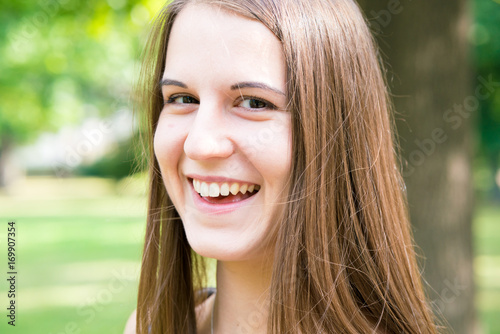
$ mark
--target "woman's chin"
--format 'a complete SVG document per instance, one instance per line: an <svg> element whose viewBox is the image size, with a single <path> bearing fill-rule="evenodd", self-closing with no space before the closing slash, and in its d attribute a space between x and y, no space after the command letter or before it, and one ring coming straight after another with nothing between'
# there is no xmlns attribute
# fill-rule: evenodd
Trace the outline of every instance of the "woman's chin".
<svg viewBox="0 0 500 334"><path fill-rule="evenodd" d="M207 258L212 258L221 261L233 262L250 261L262 257L264 250L261 245L257 244L253 245L242 240L234 240L230 242L222 240L215 240L215 238L210 239L201 237L199 235L194 238L187 238L192 249L198 254Z"/></svg>
<svg viewBox="0 0 500 334"><path fill-rule="evenodd" d="M250 250L233 247L229 247L226 245L221 245L221 244L208 241L198 241L196 242L190 242L191 248L198 254L204 257L208 258L212 258L221 261L242 261L250 257L249 256Z"/></svg>

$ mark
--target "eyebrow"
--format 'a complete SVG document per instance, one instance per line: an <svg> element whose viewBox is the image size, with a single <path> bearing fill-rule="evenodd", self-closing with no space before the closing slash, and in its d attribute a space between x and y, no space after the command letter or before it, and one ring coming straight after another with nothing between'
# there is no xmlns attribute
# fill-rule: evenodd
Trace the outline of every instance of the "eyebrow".
<svg viewBox="0 0 500 334"><path fill-rule="evenodd" d="M188 88L187 85L179 81L166 78L165 78L160 81L160 87L165 86L170 86L168 85L177 86L183 88Z"/></svg>
<svg viewBox="0 0 500 334"><path fill-rule="evenodd" d="M234 84L229 88L232 90L237 90L245 88L256 88L271 91L280 95L287 96L282 91L260 82L242 82ZM160 81L160 87L163 86L169 86L169 85L183 88L187 88L189 87L185 84L179 81L166 78L165 78Z"/></svg>
<svg viewBox="0 0 500 334"><path fill-rule="evenodd" d="M244 88L255 88L272 91L273 92L281 95L286 96L281 90L274 88L263 83L257 82L240 82L242 83L238 83L231 86L231 90L238 90Z"/></svg>

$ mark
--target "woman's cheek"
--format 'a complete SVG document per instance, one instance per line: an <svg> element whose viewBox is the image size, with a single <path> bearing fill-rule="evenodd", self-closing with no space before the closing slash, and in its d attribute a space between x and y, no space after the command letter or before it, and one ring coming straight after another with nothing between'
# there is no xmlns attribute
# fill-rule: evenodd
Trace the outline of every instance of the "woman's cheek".
<svg viewBox="0 0 500 334"><path fill-rule="evenodd" d="M263 153L263 161L266 167L271 173L274 172L277 179L282 179L282 175L288 175L290 171L291 165L292 153L291 122L289 117L286 115L272 123L270 127L271 140L266 144L267 149Z"/></svg>
<svg viewBox="0 0 500 334"><path fill-rule="evenodd" d="M170 175L173 173L177 173L177 169L178 163L183 151L184 141L187 135L187 131L183 125L183 122L180 122L171 117L166 116L164 117L160 117L154 138L154 150L156 158L158 161L162 174Z"/></svg>

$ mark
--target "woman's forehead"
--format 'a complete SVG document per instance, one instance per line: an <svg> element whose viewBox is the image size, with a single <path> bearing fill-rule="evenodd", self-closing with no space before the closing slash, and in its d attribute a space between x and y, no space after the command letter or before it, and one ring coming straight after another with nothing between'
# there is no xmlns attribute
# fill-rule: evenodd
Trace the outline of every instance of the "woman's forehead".
<svg viewBox="0 0 500 334"><path fill-rule="evenodd" d="M168 77L217 74L221 76L238 77L238 82L242 79L263 81L274 86L278 84L284 90L285 70L284 58L281 43L276 36L259 21L249 19L235 13L211 5L198 4L189 5L180 12L175 21L170 34L166 58L165 73Z"/></svg>

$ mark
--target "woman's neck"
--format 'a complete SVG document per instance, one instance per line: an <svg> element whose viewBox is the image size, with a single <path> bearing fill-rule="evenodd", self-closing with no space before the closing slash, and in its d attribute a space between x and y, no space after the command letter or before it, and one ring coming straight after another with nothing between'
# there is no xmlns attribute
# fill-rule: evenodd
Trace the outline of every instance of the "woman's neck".
<svg viewBox="0 0 500 334"><path fill-rule="evenodd" d="M271 280L272 267L269 261L217 262L217 292L215 300L213 322L214 333L218 334L237 333L266 333L268 316L269 295L268 297Z"/></svg>

